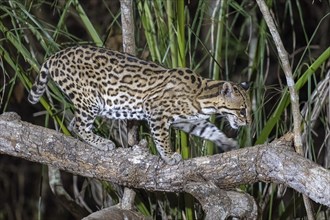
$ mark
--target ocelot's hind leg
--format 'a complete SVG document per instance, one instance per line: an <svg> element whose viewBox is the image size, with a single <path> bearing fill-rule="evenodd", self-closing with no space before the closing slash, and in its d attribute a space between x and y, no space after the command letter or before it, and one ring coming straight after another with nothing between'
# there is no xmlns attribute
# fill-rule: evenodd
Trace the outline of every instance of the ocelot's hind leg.
<svg viewBox="0 0 330 220"><path fill-rule="evenodd" d="M87 109L86 106L77 106L75 105L76 110L75 111L75 117L70 124L70 125L73 129L74 132L79 135L82 140L95 147L101 150L107 151L112 149L115 148L115 144L110 140L99 136L93 133L92 129L93 127L93 123L97 115L98 110L96 104L91 104L93 102L87 102L92 105L90 105Z"/></svg>

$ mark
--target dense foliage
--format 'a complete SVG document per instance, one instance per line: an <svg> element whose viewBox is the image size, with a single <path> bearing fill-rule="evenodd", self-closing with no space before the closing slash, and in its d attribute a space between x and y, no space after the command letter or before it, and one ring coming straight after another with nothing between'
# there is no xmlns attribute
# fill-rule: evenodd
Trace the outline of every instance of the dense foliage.
<svg viewBox="0 0 330 220"><path fill-rule="evenodd" d="M158 63L169 68L180 66L186 66L206 77L235 81L252 81L251 96L253 103L253 124L237 132L230 129L225 123L212 118L229 136L237 138L242 148L269 141L293 129L289 97L284 77L273 41L257 5L254 1L214 0L171 1L167 0L137 0L133 2L135 32L138 56ZM0 3L0 112L14 111L20 114L23 120L50 127L69 134L66 126L73 114L69 100L51 83L47 94L38 106L31 106L27 101L27 92L38 72L40 64L50 55L62 48L79 44L89 44L122 50L120 10L120 2L99 0L86 1L70 0L66 1L32 0L7 0ZM286 49L290 56L290 60L300 98L302 116L304 120L303 133L305 156L327 168L330 168L330 104L329 100L330 14L330 1L286 1L274 0L267 2L272 12ZM79 216L116 203L122 194L122 188L113 184L70 175L62 172L62 178L48 176L46 167L21 160L0 155L0 219L72 219L75 213L63 199L57 199L48 186L48 179L54 178L67 192L83 210ZM262 219L286 219L301 218L305 216L304 207L301 196L292 190L273 184L260 183L252 185L245 185L240 188L254 196L259 206ZM193 198L186 194L179 195L149 192L137 190L136 208L142 213L156 219L194 219L203 217L202 209ZM188 136L181 131L173 135L175 146L181 150L184 158L217 153L212 143ZM318 218L329 219L330 209L313 203ZM99 120L97 125L99 131L108 136L107 122ZM150 140L147 128L141 124L139 136ZM151 151L153 143L149 140Z"/></svg>

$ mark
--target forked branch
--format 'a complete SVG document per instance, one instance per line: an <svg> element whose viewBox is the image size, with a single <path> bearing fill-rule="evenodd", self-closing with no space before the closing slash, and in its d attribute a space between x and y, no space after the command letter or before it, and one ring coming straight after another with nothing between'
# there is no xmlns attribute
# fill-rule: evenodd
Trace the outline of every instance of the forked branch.
<svg viewBox="0 0 330 220"><path fill-rule="evenodd" d="M212 156L189 159L172 166L166 164L156 156L150 154L147 149L136 146L132 148L118 148L112 151L104 152L71 137L66 136L53 130L23 122L15 113L5 113L0 116L0 153L22 158L32 161L49 165L79 175L101 179L134 188L141 188L152 191L180 192L191 191L190 184L213 184L222 189L232 188L244 184L248 184L260 181L285 184L299 192L309 196L312 200L330 207L330 191L330 171L299 155L292 150L292 135L277 140L271 143L242 149Z"/></svg>

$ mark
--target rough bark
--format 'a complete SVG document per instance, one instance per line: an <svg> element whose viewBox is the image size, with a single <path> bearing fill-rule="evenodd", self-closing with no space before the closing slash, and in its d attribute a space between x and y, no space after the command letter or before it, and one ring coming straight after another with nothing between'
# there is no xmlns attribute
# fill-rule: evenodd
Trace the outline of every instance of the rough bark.
<svg viewBox="0 0 330 220"><path fill-rule="evenodd" d="M179 192L187 191L199 199L206 212L211 203L202 199L209 192L213 194L221 189L231 189L240 185L254 183L259 181L279 183L284 184L309 197L316 202L326 205L330 207L330 171L303 157L294 152L292 145L292 134L271 143L247 148L216 155L189 159L172 166L166 164L157 156L150 154L147 149L137 146L130 148L118 148L112 151L104 152L71 137L66 136L53 130L34 125L21 121L15 113L5 113L0 116L0 153L10 155L45 164L79 175L101 179L134 188L141 188L152 191ZM203 185L205 185L205 191L199 191ZM254 205L250 205L248 209L253 210Z"/></svg>
<svg viewBox="0 0 330 220"><path fill-rule="evenodd" d="M121 208L116 206L112 206L93 213L86 217L81 220L109 220L111 217L111 220L136 220L151 220L153 219L140 215L142 214L139 214L130 210L124 210Z"/></svg>
<svg viewBox="0 0 330 220"><path fill-rule="evenodd" d="M224 220L230 217L235 217L241 219L257 219L258 211L257 206L252 196L245 193L229 190L225 190L221 189L214 184L209 182L207 183L202 183L188 183L185 187L185 191L193 195L201 203L206 214L205 216L205 220L223 219Z"/></svg>

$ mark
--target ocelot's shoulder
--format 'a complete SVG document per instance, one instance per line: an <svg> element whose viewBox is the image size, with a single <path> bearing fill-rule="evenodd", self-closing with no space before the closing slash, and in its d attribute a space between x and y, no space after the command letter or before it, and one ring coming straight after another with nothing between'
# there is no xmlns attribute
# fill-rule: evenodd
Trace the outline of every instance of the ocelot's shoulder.
<svg viewBox="0 0 330 220"><path fill-rule="evenodd" d="M174 68L168 69L168 72L172 74L174 74L183 75L181 76L188 74L195 74L194 71L189 68L183 67L177 67L179 68Z"/></svg>

